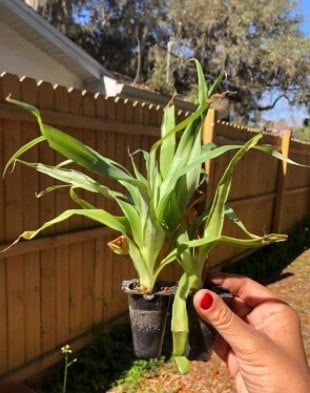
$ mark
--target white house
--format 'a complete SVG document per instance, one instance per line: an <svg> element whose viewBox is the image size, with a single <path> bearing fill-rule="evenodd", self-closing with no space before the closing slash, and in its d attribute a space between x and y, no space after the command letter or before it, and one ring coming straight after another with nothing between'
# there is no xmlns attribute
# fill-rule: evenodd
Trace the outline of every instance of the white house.
<svg viewBox="0 0 310 393"><path fill-rule="evenodd" d="M98 92L110 96L117 96L134 100L163 105L167 103L170 98L120 82L114 74L89 55L80 47L74 43L43 18L32 8L42 4L43 0L0 0L0 73L5 72L33 78L39 81L42 80L64 86L85 89L94 93ZM177 107L184 110L193 110L192 104L179 100L175 100Z"/></svg>
<svg viewBox="0 0 310 393"><path fill-rule="evenodd" d="M91 91L106 93L105 85L109 83L113 85L116 81L112 74L83 50L46 21L29 6L21 0L0 0L0 72L7 72L22 76L26 76L45 81L70 87L84 88Z"/></svg>

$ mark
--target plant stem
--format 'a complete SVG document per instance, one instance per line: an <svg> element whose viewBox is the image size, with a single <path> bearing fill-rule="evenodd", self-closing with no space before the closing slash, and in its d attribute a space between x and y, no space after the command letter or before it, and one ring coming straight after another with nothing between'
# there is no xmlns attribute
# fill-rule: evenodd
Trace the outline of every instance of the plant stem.
<svg viewBox="0 0 310 393"><path fill-rule="evenodd" d="M65 354L64 352L65 360L64 375L63 380L63 384L62 393L66 393L67 378L68 370L68 357L69 355L67 351Z"/></svg>

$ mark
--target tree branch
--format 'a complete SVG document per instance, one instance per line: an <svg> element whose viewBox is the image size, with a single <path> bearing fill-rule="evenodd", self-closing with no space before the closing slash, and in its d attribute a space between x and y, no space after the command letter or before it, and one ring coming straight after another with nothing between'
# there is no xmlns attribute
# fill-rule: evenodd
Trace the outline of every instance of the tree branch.
<svg viewBox="0 0 310 393"><path fill-rule="evenodd" d="M255 109L259 111L263 111L273 109L277 103L281 98L286 98L286 99L290 104L290 101L287 95L286 94L282 94L276 98L273 102L272 104L264 106L258 105Z"/></svg>

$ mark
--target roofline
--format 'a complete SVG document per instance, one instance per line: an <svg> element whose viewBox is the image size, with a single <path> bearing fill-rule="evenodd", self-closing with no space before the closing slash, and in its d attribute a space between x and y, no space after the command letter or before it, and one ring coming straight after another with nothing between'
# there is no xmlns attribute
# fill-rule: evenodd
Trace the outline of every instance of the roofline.
<svg viewBox="0 0 310 393"><path fill-rule="evenodd" d="M96 78L98 79L106 75L113 78L113 74L104 67L96 60L88 54L71 40L61 33L53 26L42 17L27 4L19 0L0 0L0 3L26 23L34 30L58 48L79 65L89 74L89 79Z"/></svg>

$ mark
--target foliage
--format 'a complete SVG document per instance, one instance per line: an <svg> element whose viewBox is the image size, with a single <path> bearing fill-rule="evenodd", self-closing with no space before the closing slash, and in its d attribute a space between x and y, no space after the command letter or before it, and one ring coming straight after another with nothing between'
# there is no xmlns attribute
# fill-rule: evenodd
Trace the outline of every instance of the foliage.
<svg viewBox="0 0 310 393"><path fill-rule="evenodd" d="M73 357L72 359L72 356L73 352L69 344L66 345L62 347L61 346L61 351L64 357L65 364L64 367L64 373L63 382L62 393L66 393L67 392L67 388L68 372L69 367L77 361L77 358Z"/></svg>
<svg viewBox="0 0 310 393"><path fill-rule="evenodd" d="M165 110L161 130L161 138L151 148L149 152L142 150L140 152L144 159L146 176L142 175L131 154L132 172L69 135L44 123L38 110L33 106L11 99L10 102L17 104L36 117L40 128L41 135L22 146L11 158L6 165L4 173L13 162L19 162L63 183L49 187L41 192L40 196L67 187L72 200L79 205L80 209L69 209L43 224L38 229L23 232L18 239L32 239L45 229L75 215L85 216L122 234L108 244L116 254L129 255L138 274L141 292L152 292L156 279L164 267L177 258L179 244L174 243L187 218L187 213L191 208L192 199L204 177L202 173L202 162L239 147L234 145L221 147L217 147L211 143L202 147L201 133L202 119L209 105L209 100L223 77L222 74L208 90L205 83L199 63L196 62L199 71L200 85L204 92L197 110L181 123L175 125L175 107L170 103ZM19 159L26 151L46 140L51 148L67 159L53 167L42 163L29 163ZM122 215L116 215L101 208L97 208L78 196L78 189L86 190L111 200L120 208ZM82 172L72 167L72 162L94 174L117 181L124 188L123 192L115 191ZM182 134L177 143L176 132Z"/></svg>
<svg viewBox="0 0 310 393"><path fill-rule="evenodd" d="M306 142L310 142L310 128L309 119L306 120L304 125L293 132L294 137L298 140Z"/></svg>
<svg viewBox="0 0 310 393"><path fill-rule="evenodd" d="M161 358L156 358L148 360L144 360L140 359L134 361L131 368L125 371L119 379L115 381L114 386L121 386L121 392L128 393L136 393L138 389L140 381L144 378L150 378L155 376L158 374L158 370L164 365L164 357L159 357Z"/></svg>
<svg viewBox="0 0 310 393"><path fill-rule="evenodd" d="M39 110L28 104L10 99L11 102L20 106L35 116L42 135L30 141L16 151L7 163L5 173L11 164L18 162L61 182L42 191L41 196L66 187L72 200L80 206L76 209L68 209L43 224L37 229L24 231L13 244L22 238L30 240L49 227L77 215L87 217L120 233L119 237L107 243L116 254L129 255L139 279L139 286L141 293L151 293L158 276L165 266L176 260L182 267L183 273L179 281L173 304L172 327L174 347L173 353L181 371L186 373L187 361L184 356L189 331L186 300L191 291L198 290L202 285L204 269L208 269L208 255L210 250L220 242L228 243L240 247L252 248L287 239L285 235L277 234L265 234L261 236L250 233L227 204L234 168L250 149L256 149L280 159L285 159L282 155L268 146L259 145L262 134L254 132L252 138L242 146L234 145L225 145L218 147L211 143L203 144L202 131L204 118L214 94L224 75L220 75L211 87L207 85L200 63L195 59L198 79L198 105L196 111L179 123L175 124L175 109L172 103L167 106L164 113L161 129L161 138L155 142L149 151L140 150L145 164L145 176L135 164L133 153L131 154L132 172L69 135L43 122ZM199 212L196 206L200 200L197 194L201 185L205 180L205 175L202 170L202 164L232 150L237 150L227 166L217 186L211 205ZM33 163L22 161L19 157L38 144L46 141L50 148L65 157L65 161L53 166L42 163ZM78 195L78 190L85 190L109 199L120 209L121 215L94 206ZM222 233L225 217L230 219L244 232L244 237L238 238L229 237ZM114 180L122 186L123 191L117 191L103 184L105 178ZM100 175L101 183L82 171L86 169L90 173ZM76 169L76 165L82 169Z"/></svg>
<svg viewBox="0 0 310 393"><path fill-rule="evenodd" d="M92 393L97 390L107 391L111 387L118 387L120 392L130 391L137 392L139 387L141 373L149 373L155 376L162 368L173 367L169 361L170 347L170 336L165 336L165 357L150 363L145 360L135 360L132 347L130 326L126 323L98 332L97 337L93 344L82 350L77 354L78 360L70 369L68 375L68 393ZM288 241L263 247L247 257L223 268L225 272L242 274L263 282L268 282L277 275L299 255L305 250L310 248L310 216L296 225L289 234ZM28 383L37 393L61 393L63 370L63 361L56 366L51 367L46 374L42 375L39 379Z"/></svg>
<svg viewBox="0 0 310 393"><path fill-rule="evenodd" d="M95 391L106 391L134 364L135 358L132 346L130 325L127 323L116 325L108 329L101 329L96 332L96 340L86 348L79 352L75 352L77 360L68 370L67 393L92 393ZM32 381L27 382L37 393L62 393L64 367L63 361L50 369L47 373Z"/></svg>
<svg viewBox="0 0 310 393"><path fill-rule="evenodd" d="M231 96L234 112L246 116L253 110L260 111L265 108L258 104L264 92L277 90L281 96L285 95L291 104L304 103L309 106L309 62L310 40L301 33L302 16L297 10L295 1L283 0L244 1L240 0L221 1L217 0L169 0L165 1L127 0L120 1L110 0L77 0L73 1L47 0L41 11L45 17L109 69L127 75L139 82L157 83L156 91L166 91L167 78L160 78L159 72L166 64L170 44L172 58L171 67L168 73L173 79L173 84L178 93L186 94L195 82L195 70L188 67L186 60L192 56L200 60L204 69L208 71L208 79L213 81L224 68L228 76L225 88L234 92ZM161 75L166 75L165 70Z"/></svg>
<svg viewBox="0 0 310 393"><path fill-rule="evenodd" d="M266 282L276 276L298 256L302 252L310 248L310 216L299 223L298 222L289 234L287 242L281 243L267 245L263 248L256 251L247 257L226 266L222 270L229 273L235 273L248 276L258 281Z"/></svg>

